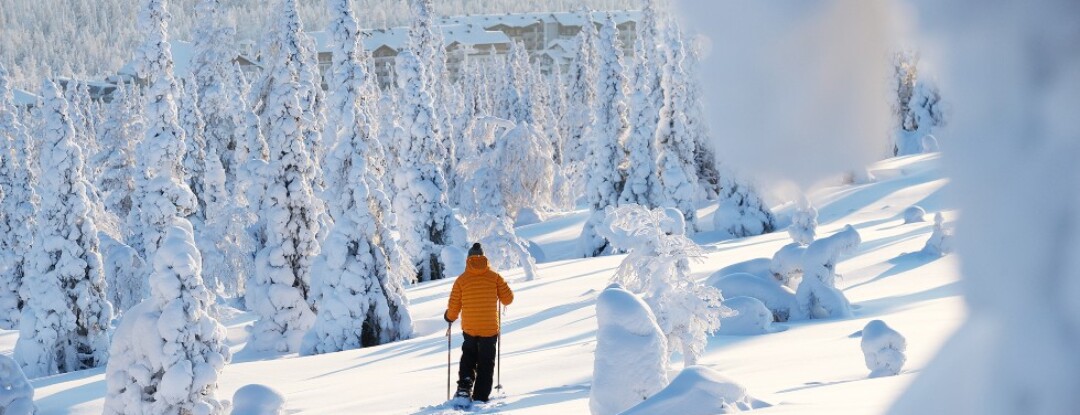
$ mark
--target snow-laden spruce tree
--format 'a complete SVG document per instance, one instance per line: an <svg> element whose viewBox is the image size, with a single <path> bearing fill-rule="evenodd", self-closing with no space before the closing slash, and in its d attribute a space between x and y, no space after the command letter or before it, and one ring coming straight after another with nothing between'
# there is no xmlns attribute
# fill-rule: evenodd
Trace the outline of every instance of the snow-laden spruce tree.
<svg viewBox="0 0 1080 415"><path fill-rule="evenodd" d="M284 0L274 35L280 48L266 68L276 73L267 76L274 81L264 103L264 121L267 127L267 140L270 156L264 174L264 191L260 205L264 239L255 259L256 270L246 290L247 304L261 317L254 325L248 349L258 351L294 352L298 350L303 336L314 322L315 316L310 299L310 274L313 261L320 251L318 238L323 204L316 197L314 191L316 167L305 136L307 108L302 106L300 96L305 90L296 80L304 56L301 37L301 27L294 0Z"/></svg>
<svg viewBox="0 0 1080 415"><path fill-rule="evenodd" d="M632 112L631 118L632 128L625 142L626 159L621 166L625 180L619 200L620 205L636 204L652 209L662 205L663 197L663 190L657 170L656 131L659 124L659 107L662 103L662 88L658 71L662 63L649 60L659 58L660 54L653 52L658 47L656 24L652 9L647 8L643 15L642 29L635 44L635 60L631 78L637 89L630 95Z"/></svg>
<svg viewBox="0 0 1080 415"><path fill-rule="evenodd" d="M596 27L592 24L585 24L576 39L577 50L570 64L566 78L568 83L567 92L568 109L565 123L567 132L564 137L566 144L565 149L564 162L572 172L567 174L573 177L581 177L585 169L592 131L595 121L594 107L597 101L597 86L599 62ZM573 186L573 193L580 194L584 187L584 182L578 186ZM585 12L585 21L591 21L591 12Z"/></svg>
<svg viewBox="0 0 1080 415"><path fill-rule="evenodd" d="M665 39L668 44L662 49L664 56L664 64L660 73L663 98L657 130L658 171L664 192L664 206L678 208L691 224L695 223L696 209L694 202L697 180L696 169L693 164L695 148L693 138L688 126L686 103L690 87L684 65L682 54L678 52L682 47L682 40L674 24L668 24Z"/></svg>
<svg viewBox="0 0 1080 415"><path fill-rule="evenodd" d="M34 390L16 361L7 355L0 355L0 414L9 415L33 415L37 410L33 402Z"/></svg>
<svg viewBox="0 0 1080 415"><path fill-rule="evenodd" d="M332 95L341 121L333 141L337 143L325 163L327 183L335 196L328 201L334 225L315 264L312 279L312 294L317 300L319 308L314 326L307 332L300 349L301 354L310 355L378 345L407 338L411 335L411 319L403 284L412 274L411 264L406 261L390 225L393 217L389 200L381 188L382 182L368 166L368 146L374 139L367 117L359 108L366 74L357 55L361 50L357 24L347 0L329 2L330 12L336 16L331 28L335 51L334 82L338 84Z"/></svg>
<svg viewBox="0 0 1080 415"><path fill-rule="evenodd" d="M185 133L179 124L176 101L179 89L173 74L173 60L167 30L169 17L166 0L145 0L139 14L139 26L146 35L144 43L136 52L137 71L143 79L149 79L149 88L146 92L145 124L145 135L137 149L136 189L134 198L135 206L128 220L133 234L129 244L147 258L151 258L174 217L187 217L195 213L197 206L196 198L185 181L182 164L185 147Z"/></svg>
<svg viewBox="0 0 1080 415"><path fill-rule="evenodd" d="M920 69L920 55L915 52L907 51L896 54L893 61L894 73L892 88L894 93L892 105L897 128L893 135L892 155L897 156L917 154L926 152L923 143L924 138L931 135L936 128L944 126L945 118L942 101L938 87Z"/></svg>
<svg viewBox="0 0 1080 415"><path fill-rule="evenodd" d="M716 150L713 146L708 122L704 108L703 88L698 70L698 64L704 49L696 42L672 42L673 47L680 46L681 48L672 52L682 56L672 57L677 61L681 61L685 72L681 79L688 85L682 107L676 111L686 114L686 129L691 134L694 147L694 157L692 161L695 171L696 184L699 189L703 190L706 197L711 197L721 194L722 179L723 175L719 170ZM677 24L673 21L670 26L674 32L673 36L681 36L681 31Z"/></svg>
<svg viewBox="0 0 1080 415"><path fill-rule="evenodd" d="M641 294L656 316L657 321L667 338L670 349L682 351L685 366L695 365L707 342L707 335L719 329L721 318L731 312L721 304L723 298L717 289L696 282L690 275L689 261L701 258L704 254L703 250L685 235L685 224L671 217L665 209L650 210L638 205L626 205L610 211L603 225L605 236L617 247L630 252L615 272L614 281L633 292Z"/></svg>
<svg viewBox="0 0 1080 415"><path fill-rule="evenodd" d="M452 136L450 129L452 125L451 114L458 109L450 106L450 82L447 76L447 65L446 46L442 31L435 23L435 13L432 0L408 0L411 16L408 34L408 49L414 53L422 69L420 73L425 91L429 94L432 100L432 121L442 136L434 143L439 154L450 156L454 154L453 142L447 138ZM452 172L454 157L441 156L436 160L445 177Z"/></svg>
<svg viewBox="0 0 1080 415"><path fill-rule="evenodd" d="M800 319L820 319L850 317L852 312L849 300L836 286L836 265L840 256L852 253L861 244L861 237L855 228L849 225L834 235L815 241L807 247L802 256L802 267L803 277L796 291L796 299L799 308L793 317Z"/></svg>
<svg viewBox="0 0 1080 415"><path fill-rule="evenodd" d="M788 228L788 232L794 243L804 246L809 245L815 240L817 224L818 213L808 198L802 196L796 201L794 211L791 218L791 224Z"/></svg>
<svg viewBox="0 0 1080 415"><path fill-rule="evenodd" d="M414 264L420 281L444 278L439 257L442 247L458 244L464 237L464 229L449 207L445 180L440 160L446 157L445 145L439 144L446 140L439 128L432 99L422 82L425 78L423 67L414 52L407 50L397 56L397 81L403 95L399 104L399 111L405 133L403 140L397 143L400 163L393 180L397 193L394 199L394 207L399 216L399 229L406 252Z"/></svg>
<svg viewBox="0 0 1080 415"><path fill-rule="evenodd" d="M114 94L112 103L108 104L100 135L101 151L93 156L93 163L99 166L100 173L93 179L95 185L102 193L105 210L111 212L123 220L130 217L134 204L136 161L136 145L142 140L144 123L142 116L142 97L135 91L121 83ZM123 226L122 235L126 237L131 235L129 226Z"/></svg>
<svg viewBox="0 0 1080 415"><path fill-rule="evenodd" d="M106 286L107 299L111 302L117 315L121 315L142 301L147 295L148 288L144 282L146 278L145 271L145 262L134 249L104 232L99 232L100 248L103 261L103 269Z"/></svg>
<svg viewBox="0 0 1080 415"><path fill-rule="evenodd" d="M106 369L107 390L103 413L107 415L138 414L179 414L224 415L226 406L215 397L218 377L231 355L226 339L226 329L209 312L215 296L203 285L201 274L201 255L195 244L192 227L187 220L178 218L168 230L153 259L153 272L150 276L150 297L126 313L116 331L110 350L111 359Z"/></svg>
<svg viewBox="0 0 1080 415"><path fill-rule="evenodd" d="M193 219L197 219L196 226L201 228L202 223L205 219L205 180L206 149L207 145L204 133L206 125L198 104L200 99L193 75L184 81L179 90L178 121L184 132L184 138L185 147L182 160L183 176L189 188L196 198L197 206Z"/></svg>
<svg viewBox="0 0 1080 415"><path fill-rule="evenodd" d="M237 204L238 198L230 194L227 188L227 174L215 147L207 147L207 156L204 160L203 198L205 205L205 223L196 238L196 242L203 254L203 274L204 285L218 297L226 299L242 298L246 281L254 272L254 245L247 228L250 222L246 208Z"/></svg>
<svg viewBox="0 0 1080 415"><path fill-rule="evenodd" d="M90 185L83 174L83 154L74 141L75 132L67 113L67 103L54 83L46 80L42 92L45 122L39 153L41 166L49 166L49 174L40 176L37 188L41 203L36 216L35 240L27 262L23 290L25 302L20 323L20 335L13 354L28 376L38 377L102 366L107 360L111 320L113 316L112 305L107 301L97 229L91 218L86 188Z"/></svg>
<svg viewBox="0 0 1080 415"><path fill-rule="evenodd" d="M714 230L726 232L730 237L737 238L765 234L775 230L775 217L752 185L735 180L735 173L729 171L719 178L720 182L718 202L718 208L714 216Z"/></svg>
<svg viewBox="0 0 1080 415"><path fill-rule="evenodd" d="M0 256L0 328L10 330L17 328L23 301L20 297L19 290L25 275L26 260L33 242L33 229L37 198L33 187L36 179L30 169L28 145L30 140L27 130L22 126L14 103L13 94L5 69L0 64L0 197Z"/></svg>
<svg viewBox="0 0 1080 415"><path fill-rule="evenodd" d="M597 52L600 62L595 113L595 128L591 131L588 149L585 192L593 213L584 227L579 240L579 247L584 256L589 257L601 255L609 250L609 243L597 231L605 219L603 212L607 207L617 205L624 182L619 169L625 151L621 143L630 132L629 111L627 100L627 81L622 58L623 48L613 19L609 15L600 35Z"/></svg>
<svg viewBox="0 0 1080 415"><path fill-rule="evenodd" d="M204 137L207 153L212 148L221 158L220 162L225 170L228 178L234 175L232 160L234 150L238 145L235 131L237 127L234 112L234 102L240 98L240 92L233 88L236 74L233 70L233 61L236 56L234 43L236 31L227 20L226 11L219 0L200 0L195 9L197 19L192 30L192 38L195 50L192 59L193 84L198 97L197 107L205 122Z"/></svg>
<svg viewBox="0 0 1080 415"><path fill-rule="evenodd" d="M667 373L669 364L668 341L658 325L657 320L650 308L636 295L617 284L612 284L597 297L596 314L598 327L592 387L589 398L590 413L594 415L614 415L634 406L663 389L668 383Z"/></svg>

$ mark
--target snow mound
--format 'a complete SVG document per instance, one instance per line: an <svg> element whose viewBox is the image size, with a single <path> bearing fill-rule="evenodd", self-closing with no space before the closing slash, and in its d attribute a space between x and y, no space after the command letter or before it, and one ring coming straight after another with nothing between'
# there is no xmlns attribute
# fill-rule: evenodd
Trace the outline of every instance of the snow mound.
<svg viewBox="0 0 1080 415"><path fill-rule="evenodd" d="M536 224L541 222L544 220L542 215L535 208L529 207L522 207L517 213L514 224L514 227L518 227Z"/></svg>
<svg viewBox="0 0 1080 415"><path fill-rule="evenodd" d="M17 363L10 356L0 355L0 414L7 415L32 415L36 410L33 403L34 390L27 380L25 375Z"/></svg>
<svg viewBox="0 0 1080 415"><path fill-rule="evenodd" d="M285 397L277 391L267 386L259 384L250 384L240 388L235 392L233 400L233 408L230 415L280 415L285 413Z"/></svg>
<svg viewBox="0 0 1080 415"><path fill-rule="evenodd" d="M906 339L899 333L880 320L873 320L866 325L862 332L861 346L867 368L871 370L870 377L892 376L898 374L906 361Z"/></svg>
<svg viewBox="0 0 1080 415"><path fill-rule="evenodd" d="M590 395L590 410L593 415L614 415L648 398L662 389L667 383L667 371L668 362L667 341L652 312L643 300L614 283L598 296L596 310L598 326L594 365L593 384Z"/></svg>
<svg viewBox="0 0 1080 415"><path fill-rule="evenodd" d="M781 285L774 280L761 278L747 273L738 273L719 276L719 272L707 280L706 284L720 290L724 298L741 297L750 297L758 300L772 313L773 321L782 322L788 321L797 307L795 292L789 288ZM723 320L722 331L728 320Z"/></svg>
<svg viewBox="0 0 1080 415"><path fill-rule="evenodd" d="M770 271L773 277L782 284L792 288L797 287L802 277L803 271L803 257L806 250L806 247L796 242L791 244L786 245L776 252L770 262Z"/></svg>
<svg viewBox="0 0 1080 415"><path fill-rule="evenodd" d="M735 413L768 407L771 405L747 395L745 388L714 370L701 366L692 366L685 369L664 389L652 397L624 412L620 415L644 415L667 414L692 415L707 415Z"/></svg>
<svg viewBox="0 0 1080 415"><path fill-rule="evenodd" d="M738 273L745 273L754 275L763 278L772 278L772 273L771 269L772 261L770 258L757 258L730 265L719 270L711 275L717 278Z"/></svg>
<svg viewBox="0 0 1080 415"><path fill-rule="evenodd" d="M922 207L914 205L904 210L903 215L905 224L924 222L925 220L926 211Z"/></svg>
<svg viewBox="0 0 1080 415"><path fill-rule="evenodd" d="M773 312L761 301L752 297L739 296L726 298L723 302L724 306L734 310L736 314L723 318L717 334L728 335L759 335L773 332L772 324L774 317Z"/></svg>

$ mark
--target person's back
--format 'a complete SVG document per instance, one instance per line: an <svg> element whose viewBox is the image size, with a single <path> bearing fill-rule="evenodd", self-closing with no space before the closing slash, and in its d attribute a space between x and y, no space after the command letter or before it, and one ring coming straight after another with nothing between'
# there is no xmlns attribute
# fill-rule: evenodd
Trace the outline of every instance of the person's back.
<svg viewBox="0 0 1080 415"><path fill-rule="evenodd" d="M474 244L470 250L465 272L454 282L444 319L450 323L461 317L465 340L462 346L462 356L459 371L458 396L469 397L474 400L487 401L490 393L495 359L495 347L500 331L498 304L509 305L513 300L513 294L503 278L497 273L489 268L487 259L483 254L480 244Z"/></svg>

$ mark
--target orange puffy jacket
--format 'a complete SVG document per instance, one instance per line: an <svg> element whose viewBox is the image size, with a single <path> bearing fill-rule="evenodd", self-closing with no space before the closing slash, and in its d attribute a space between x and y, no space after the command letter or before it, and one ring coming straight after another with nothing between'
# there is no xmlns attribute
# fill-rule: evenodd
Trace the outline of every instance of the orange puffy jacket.
<svg viewBox="0 0 1080 415"><path fill-rule="evenodd" d="M450 295L448 307L445 317L446 321L456 321L460 313L462 320L462 329L466 334L479 337L492 337L498 335L500 325L497 304L500 300L504 306L511 304L514 298L511 290L503 278L497 273L489 268L487 258L483 256L469 256L467 260L466 271L455 281Z"/></svg>

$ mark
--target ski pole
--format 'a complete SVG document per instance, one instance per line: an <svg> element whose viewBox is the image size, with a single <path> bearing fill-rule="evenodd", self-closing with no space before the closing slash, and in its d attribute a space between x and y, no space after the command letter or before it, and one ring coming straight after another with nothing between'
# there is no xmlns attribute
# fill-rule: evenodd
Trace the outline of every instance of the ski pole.
<svg viewBox="0 0 1080 415"><path fill-rule="evenodd" d="M447 399L449 400L451 397L451 335L452 323L448 323L448 328L446 333L447 341Z"/></svg>
<svg viewBox="0 0 1080 415"><path fill-rule="evenodd" d="M498 341L497 376L497 386L494 388L501 391L503 387L501 383L501 356L502 346L501 348L502 336L501 325L503 317L504 311L504 307L500 302L499 309L499 333Z"/></svg>

